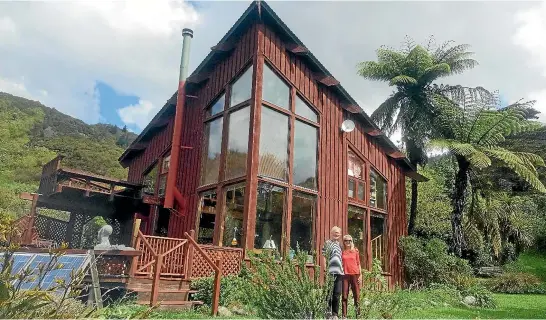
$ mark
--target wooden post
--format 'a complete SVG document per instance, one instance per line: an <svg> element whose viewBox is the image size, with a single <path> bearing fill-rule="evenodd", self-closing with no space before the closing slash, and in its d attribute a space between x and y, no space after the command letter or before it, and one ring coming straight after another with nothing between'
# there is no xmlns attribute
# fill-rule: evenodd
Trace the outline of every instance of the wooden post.
<svg viewBox="0 0 546 320"><path fill-rule="evenodd" d="M141 223L141 219L136 218L134 221L132 233L131 244L132 247L138 250L136 247L138 232L138 231L140 228Z"/></svg>
<svg viewBox="0 0 546 320"><path fill-rule="evenodd" d="M215 274L213 291L212 304L212 316L216 316L218 312L219 303L220 295L220 291L222 272L222 259L220 258L216 260L216 265L217 269Z"/></svg>
<svg viewBox="0 0 546 320"><path fill-rule="evenodd" d="M153 307L157 302L159 293L160 279L162 264L163 260L163 256L162 254L158 254L156 258L156 262L154 270L152 287L151 290L150 306Z"/></svg>
<svg viewBox="0 0 546 320"><path fill-rule="evenodd" d="M20 198L24 200L30 200L32 201L29 222L27 228L24 233L22 238L22 244L23 244L27 245L32 244L32 235L34 228L35 221L36 215L37 203L39 198L39 194L38 193L34 193L30 194L25 192L20 194Z"/></svg>
<svg viewBox="0 0 546 320"><path fill-rule="evenodd" d="M189 267L188 269L189 263L189 250L191 246L190 242L188 241L186 244L186 245L183 250L184 271L183 280L188 280L189 278L188 271L189 273ZM194 238L195 232L194 230L190 230L189 235L190 233L191 238ZM182 281L181 284L182 286Z"/></svg>
<svg viewBox="0 0 546 320"><path fill-rule="evenodd" d="M191 280L192 274L193 265L194 257L194 252L195 250L193 246L189 244L188 247L188 255L187 262L188 260L187 273L187 279ZM190 231L194 233L190 233L191 237L191 238L195 240L195 232L192 230Z"/></svg>
<svg viewBox="0 0 546 320"><path fill-rule="evenodd" d="M92 290L94 302L95 302L98 309L101 309L103 306L102 296L100 287L99 276L96 263L96 258L94 252L94 250L89 250L88 253L90 255L91 261L90 266L90 270L92 281Z"/></svg>

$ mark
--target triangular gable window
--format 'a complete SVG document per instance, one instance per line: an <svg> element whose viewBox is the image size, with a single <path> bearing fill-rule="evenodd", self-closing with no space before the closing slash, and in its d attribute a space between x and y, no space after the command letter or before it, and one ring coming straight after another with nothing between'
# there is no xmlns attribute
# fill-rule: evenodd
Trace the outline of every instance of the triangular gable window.
<svg viewBox="0 0 546 320"><path fill-rule="evenodd" d="M207 111L207 117L209 117L217 114L223 111L224 110L225 100L225 93L223 93L209 108Z"/></svg>
<svg viewBox="0 0 546 320"><path fill-rule="evenodd" d="M277 106L289 110L289 102L290 90L287 84L276 75L270 67L266 64L264 64L263 77L263 95L262 99Z"/></svg>

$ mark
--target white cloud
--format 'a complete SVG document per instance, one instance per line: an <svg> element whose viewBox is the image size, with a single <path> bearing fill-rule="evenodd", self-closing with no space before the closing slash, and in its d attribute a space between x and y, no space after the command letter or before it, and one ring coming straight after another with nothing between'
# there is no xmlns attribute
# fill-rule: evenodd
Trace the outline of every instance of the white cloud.
<svg viewBox="0 0 546 320"><path fill-rule="evenodd" d="M118 110L118 113L123 122L129 125L134 123L138 128L143 129L147 125L149 121L157 112L159 108L155 106L149 101L144 100L140 100L138 104L128 106Z"/></svg>
<svg viewBox="0 0 546 320"><path fill-rule="evenodd" d="M10 64L0 63L0 79L19 79L24 75L24 81L11 82L10 86L3 84L3 90L17 95L24 90L28 96L34 96L47 105L91 123L99 121L100 110L94 88L96 81L102 81L112 86L120 93L135 95L155 106L161 106L176 91L179 59L182 40L180 31L182 27L195 26L198 21L198 14L191 5L182 1L150 1L129 0L123 1L0 2L0 62L9 61ZM134 120L139 123L150 120L153 114L144 119Z"/></svg>
<svg viewBox="0 0 546 320"><path fill-rule="evenodd" d="M30 93L25 86L23 82L19 81L16 81L0 77L0 92L7 92L17 96L23 97L29 99L33 99L32 95Z"/></svg>
<svg viewBox="0 0 546 320"><path fill-rule="evenodd" d="M531 68L538 68L544 78L546 75L546 11L546 1L543 1L530 8L516 12L515 19L517 25L517 29L512 39L514 43L524 49L531 56L530 65ZM534 90L529 93L529 99L538 100L534 107L540 111L539 120L546 123L546 84L543 83L542 89Z"/></svg>

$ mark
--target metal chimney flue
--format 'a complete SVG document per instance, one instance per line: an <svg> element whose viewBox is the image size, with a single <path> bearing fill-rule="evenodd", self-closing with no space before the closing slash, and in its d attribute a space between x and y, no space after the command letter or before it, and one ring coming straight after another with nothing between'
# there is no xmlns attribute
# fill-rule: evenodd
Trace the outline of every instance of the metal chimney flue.
<svg viewBox="0 0 546 320"><path fill-rule="evenodd" d="M177 101L175 109L173 132L172 131L171 157L170 168L168 173L165 193L164 208L173 209L175 202L178 204L178 211L182 210L184 201L184 197L178 189L177 186L177 176L181 154L181 145L183 118L186 100L186 80L188 73L191 40L193 37L193 31L185 27L182 31L183 40L177 97Z"/></svg>
<svg viewBox="0 0 546 320"><path fill-rule="evenodd" d="M187 77L189 64L189 58L190 52L191 40L193 37L193 30L192 30L188 28L184 28L182 31L183 41L183 46L182 50L180 70L179 81L185 81Z"/></svg>

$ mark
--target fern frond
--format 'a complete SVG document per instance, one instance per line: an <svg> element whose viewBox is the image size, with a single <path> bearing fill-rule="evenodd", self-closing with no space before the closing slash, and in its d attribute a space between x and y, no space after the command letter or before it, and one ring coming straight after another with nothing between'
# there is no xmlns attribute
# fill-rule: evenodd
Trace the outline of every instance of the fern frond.
<svg viewBox="0 0 546 320"><path fill-rule="evenodd" d="M487 155L498 160L502 162L519 176L531 185L533 188L542 193L546 193L546 188L539 179L535 168L533 167L529 167L522 159L512 152L508 150L501 148L487 148L483 150Z"/></svg>
<svg viewBox="0 0 546 320"><path fill-rule="evenodd" d="M409 76L403 75L398 75L390 80L389 84L392 86L401 86L409 84L417 84L417 80L416 79Z"/></svg>

